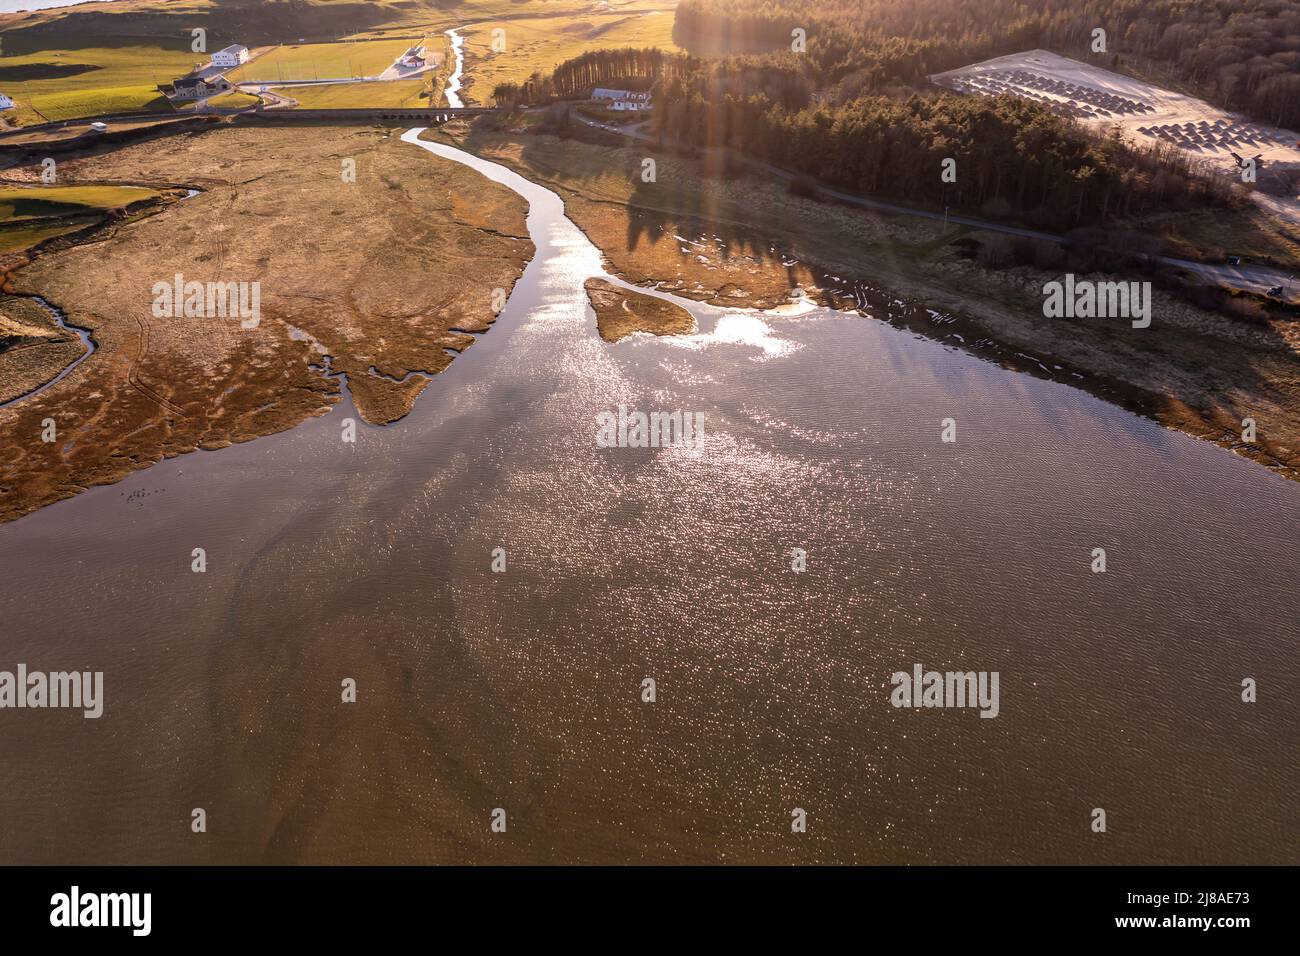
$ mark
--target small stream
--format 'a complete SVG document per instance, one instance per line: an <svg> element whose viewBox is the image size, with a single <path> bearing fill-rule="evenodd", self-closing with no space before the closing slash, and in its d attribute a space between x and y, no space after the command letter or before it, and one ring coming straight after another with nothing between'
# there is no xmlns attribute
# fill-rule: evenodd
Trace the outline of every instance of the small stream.
<svg viewBox="0 0 1300 956"><path fill-rule="evenodd" d="M97 347L90 330L76 326L68 322L66 314L59 308L53 305L40 296L18 296L32 299L52 317L59 328L74 332L80 340L84 350L82 354L70 363L52 379L30 391L4 402L0 402L0 409L9 408L36 396L62 381L95 352ZM185 196L176 201L184 202L202 193L199 189L187 187Z"/></svg>
<svg viewBox="0 0 1300 956"><path fill-rule="evenodd" d="M665 300L690 312L696 321L763 313L753 310L728 309L684 298L655 288L637 286L605 271L601 253L565 214L563 201L556 193L499 164L488 161L455 147L419 139L425 128L415 128L403 134L401 140L441 157L465 165L491 180L504 185L525 199L529 205L528 221L531 238L539 244L530 268L535 264L548 288L548 298L567 294L569 308L581 311L587 307L587 296L583 283L587 277L600 278L624 290ZM774 310L779 315L790 315L818 308L811 303L793 304Z"/></svg>
<svg viewBox="0 0 1300 956"><path fill-rule="evenodd" d="M0 409L11 407L36 396L59 383L95 352L97 347L90 330L69 323L63 311L39 296L30 296L33 300L53 318L59 328L74 332L80 340L84 350L82 354L69 364L53 378L29 392L0 403Z"/></svg>
<svg viewBox="0 0 1300 956"><path fill-rule="evenodd" d="M444 32L450 37L455 64L454 70L449 77L445 91L448 106L452 108L461 108L465 105L458 94L462 87L462 81L464 62L464 39L455 27Z"/></svg>

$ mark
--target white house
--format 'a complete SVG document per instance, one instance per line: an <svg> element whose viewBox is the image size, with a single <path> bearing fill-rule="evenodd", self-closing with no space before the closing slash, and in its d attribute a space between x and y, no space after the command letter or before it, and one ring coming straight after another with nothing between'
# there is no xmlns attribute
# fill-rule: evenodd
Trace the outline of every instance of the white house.
<svg viewBox="0 0 1300 956"><path fill-rule="evenodd" d="M420 45L416 45L407 50L400 59L401 66L412 68L423 68L426 64L426 52L424 47Z"/></svg>
<svg viewBox="0 0 1300 956"><path fill-rule="evenodd" d="M595 88L592 93L592 100L627 101L649 103L651 96L650 92L635 92L624 90L604 88Z"/></svg>
<svg viewBox="0 0 1300 956"><path fill-rule="evenodd" d="M650 102L638 100L616 100L610 103L610 107L616 111L642 111L650 108Z"/></svg>
<svg viewBox="0 0 1300 956"><path fill-rule="evenodd" d="M7 95L0 93L0 110L14 109L15 105L14 101Z"/></svg>
<svg viewBox="0 0 1300 956"><path fill-rule="evenodd" d="M230 68L238 66L248 61L249 57L249 51L247 47L240 45L231 45L213 54L212 59L212 64L217 67Z"/></svg>

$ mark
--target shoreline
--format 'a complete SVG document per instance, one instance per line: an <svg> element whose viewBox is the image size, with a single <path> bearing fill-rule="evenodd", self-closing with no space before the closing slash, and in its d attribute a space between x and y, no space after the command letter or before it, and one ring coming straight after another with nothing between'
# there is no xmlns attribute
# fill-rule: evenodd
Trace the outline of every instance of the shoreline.
<svg viewBox="0 0 1300 956"><path fill-rule="evenodd" d="M810 296L819 304L852 309L864 317L884 321L1014 371L1075 387L1146 419L1216 445L1263 466L1286 479L1300 482L1300 422L1295 433L1275 440L1262 425L1255 443L1242 442L1239 423L1221 410L1210 412L1193 406L1188 395L1169 394L1125 379L1118 368L1106 368L1106 355L1085 348L1097 343L1084 341L1084 354L1097 361L1080 363L1068 348L1047 348L1056 330L1030 324L1018 327L1022 341L1001 333L994 316L1016 311L996 296L1004 273L978 266L977 288L935 281L937 277L906 268L875 268L870 277L851 282L878 295L873 312L857 304L846 291L825 288L823 278L863 273L861 269L813 264L815 260L801 257L798 261L814 279ZM611 254L611 243L600 235L594 218L579 208L584 203L622 208L631 220L643 213L676 221L693 220L702 228L749 225L742 220L728 220L724 215L701 220L687 212L611 199L583 191L500 147L518 145L525 154L535 134L452 135L441 129L439 134L458 147L507 166L562 195L570 219L602 253L609 273L641 288L656 288L710 304L743 307L768 307L776 303L748 293L735 295L743 279L706 288L690 288L663 269L649 272L631 251ZM904 302L906 315L893 315L889 302ZM875 220L902 231L908 227L887 217ZM1211 381L1195 382L1207 394L1218 390ZM935 322L930 310L943 310L943 323ZM798 241L787 233L779 241L798 246ZM497 147L486 156L480 146ZM580 141L556 141L588 147ZM890 290L907 287L905 295Z"/></svg>
<svg viewBox="0 0 1300 956"><path fill-rule="evenodd" d="M810 301L887 323L1009 369L1080 389L1137 415L1217 445L1260 464L1289 480L1300 480L1299 462L1274 453L1268 441L1244 444L1226 419L1206 414L1178 397L1144 388L1058 352L997 337L987 323L988 298L936 284L925 277L877 270L886 277L869 281L841 279L853 270L839 268L834 271L801 258L787 263L782 252L775 257L786 266L797 265ZM239 428L230 427L179 446L170 438L183 407L165 399L133 379L136 389L174 411L165 421L143 421L130 435L162 426L169 437L152 449L136 447L128 456L115 451L112 468L92 470L19 504L12 493L2 520L13 520L94 485L116 483L135 471L194 450L214 450L287 430L332 410L342 396L336 376L315 376L310 388L319 400L285 418L277 395L256 411L277 411ZM566 215L599 251L609 274L639 288L671 292L688 299L721 306L766 308L779 303L762 290L742 288L743 277L708 288L662 272L653 275L608 243L583 203L602 203L631 216L646 207L586 194L509 155L482 156L500 163L557 192L565 202ZM425 386L458 353L491 327L494 316L479 322L453 321L436 361L419 365L381 362L350 370L353 389L359 390L358 415L371 424L387 424L404 418ZM673 335L686 334L694 327L654 298L587 281L587 290L601 336L612 343L636 331ZM21 292L14 286L38 260L115 237L117 225L130 224L171 208L181 200L167 195L127 220L107 220L73 234L51 238L26 251L6 274L5 290L26 297L44 297L50 290L22 281ZM26 400L51 389L99 351L99 328L73 321L98 344ZM440 130L430 133L479 156L474 143ZM725 224L741 225L720 215L699 225L721 230ZM902 297L889 290L904 285L912 291ZM20 416L30 408L8 408ZM733 270L722 272L729 281Z"/></svg>

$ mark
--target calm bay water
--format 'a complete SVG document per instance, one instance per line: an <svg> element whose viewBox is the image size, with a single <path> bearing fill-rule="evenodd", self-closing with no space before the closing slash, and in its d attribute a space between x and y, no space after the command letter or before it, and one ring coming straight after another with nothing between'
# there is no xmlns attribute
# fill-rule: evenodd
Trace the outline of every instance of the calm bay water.
<svg viewBox="0 0 1300 956"><path fill-rule="evenodd" d="M862 862L1297 862L1297 647L1300 487L1224 451L1154 425L1065 386L1019 375L870 319L818 309L782 317L697 307L698 335L603 343L581 288L601 260L550 192L447 146L411 144L413 176L431 152L470 164L527 196L537 253L494 328L434 380L407 420L339 441L349 404L280 436L174 460L0 528L0 666L105 671L105 717L93 722L71 712L0 711L0 860L15 862L855 861ZM919 662L928 668L1000 671L1001 714L893 709L888 675ZM618 406L705 413L705 442L698 450L598 449L595 416ZM1241 679L1260 681L1260 703L1240 703ZM1107 809L1109 833L1089 832L1091 808ZM790 834L792 808L808 810L809 832ZM1089 572L1093 547L1108 550L1108 573ZM360 701L340 704L344 677L357 679ZM192 548L207 549L208 573L190 572ZM507 833L488 832L494 807L508 811ZM941 420L958 420L958 442L939 442ZM807 573L789 570L793 547L808 551ZM208 833L190 832L194 807L207 810ZM643 678L657 680L657 703L639 701ZM507 573L490 572L495 547L507 549Z"/></svg>

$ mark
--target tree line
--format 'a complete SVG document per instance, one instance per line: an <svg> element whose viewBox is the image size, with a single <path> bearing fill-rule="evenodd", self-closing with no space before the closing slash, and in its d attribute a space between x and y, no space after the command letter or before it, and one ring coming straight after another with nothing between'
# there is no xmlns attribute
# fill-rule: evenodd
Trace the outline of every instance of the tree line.
<svg viewBox="0 0 1300 956"><path fill-rule="evenodd" d="M1061 230L1156 212L1231 200L1226 180L1194 174L1184 153L1168 143L1136 148L1115 133L1098 135L1033 103L1007 96L990 98L944 94L903 99L866 95L846 104L799 104L796 86L775 83L789 92L795 105L782 104L768 93L773 78L714 63L688 75L663 78L655 86L654 128L668 141L680 141L700 147L724 147L855 194L888 197L915 203L976 211L997 219L1010 216L1044 229ZM724 84L717 84L714 70L729 72Z"/></svg>
<svg viewBox="0 0 1300 956"><path fill-rule="evenodd" d="M536 72L524 83L509 82L498 84L493 91L494 102L503 106L522 106L542 104L557 98L563 99L589 96L593 89L607 83L617 83L624 89L647 90L662 77L684 74L701 67L702 61L685 55L654 48L624 48L587 51L556 66L548 77Z"/></svg>
<svg viewBox="0 0 1300 956"><path fill-rule="evenodd" d="M807 46L804 65L817 88L830 88L837 101L877 92L891 85L922 86L927 76L991 57L1042 47L1113 69L1123 61L1186 81L1212 102L1282 126L1300 127L1300 4L1293 0L1034 0L908 0L703 0L682 0L675 13L674 38L683 47L707 46L719 52L748 53L790 49L793 29L805 30ZM1105 29L1108 49L1103 57L1091 51L1093 29Z"/></svg>
<svg viewBox="0 0 1300 956"><path fill-rule="evenodd" d="M498 103L522 105L589 95L594 85L653 86L652 126L664 144L683 144L691 148L723 147L846 191L1018 220L1045 229L1062 230L1150 213L1230 200L1230 188L1224 179L1195 174L1185 153L1168 143L1139 147L1125 143L1115 131L1103 136L1031 102L1011 97L972 97L946 93L892 97L867 95L839 103L817 97L806 67L793 53L704 58L655 50L624 49L589 52L559 65L550 78L535 77L522 87L506 83L495 90ZM941 176L945 160L953 160L951 181Z"/></svg>

